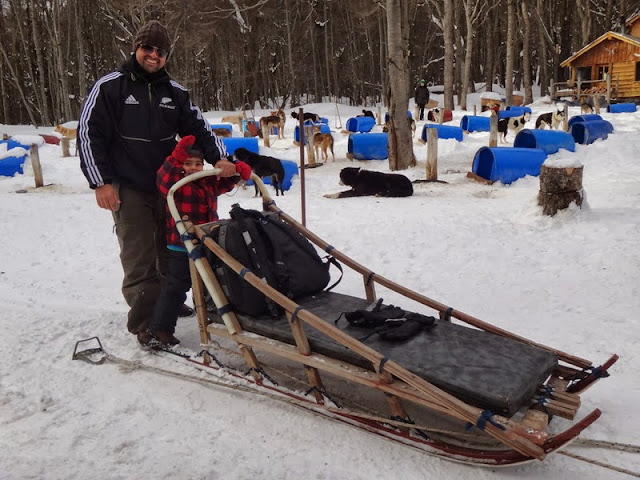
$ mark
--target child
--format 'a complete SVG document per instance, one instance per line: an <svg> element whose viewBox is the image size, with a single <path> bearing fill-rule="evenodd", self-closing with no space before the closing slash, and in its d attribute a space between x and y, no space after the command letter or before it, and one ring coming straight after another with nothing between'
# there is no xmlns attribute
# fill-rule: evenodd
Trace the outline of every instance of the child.
<svg viewBox="0 0 640 480"><path fill-rule="evenodd" d="M175 327L180 309L186 298L186 294L191 287L191 281L187 251L181 239L174 220L167 207L167 242L168 254L166 274L162 280L161 289L148 330L137 337L141 344L147 346L152 346L157 342L167 345L175 345L181 342L174 337ZM238 177L225 177L209 176L187 184L175 192L174 198L177 208L181 215L187 215L192 223L201 224L218 220L217 209L217 198L219 194L230 191L237 181ZM193 148L195 137L191 135L181 139L171 154L157 172L158 191L165 197L172 186L185 176L203 170L203 153ZM238 162L234 165L242 180L248 180L251 174L251 169L245 162Z"/></svg>

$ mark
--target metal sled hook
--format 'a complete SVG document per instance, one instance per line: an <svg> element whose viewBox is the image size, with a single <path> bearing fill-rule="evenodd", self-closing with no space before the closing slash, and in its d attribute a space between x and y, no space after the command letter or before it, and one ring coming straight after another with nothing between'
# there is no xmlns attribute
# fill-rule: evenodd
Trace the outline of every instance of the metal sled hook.
<svg viewBox="0 0 640 480"><path fill-rule="evenodd" d="M72 360L80 359L92 364L97 365L104 363L106 359L106 354L101 343L100 339L96 336L90 338L84 339L76 342L75 347L73 353ZM97 341L99 347L88 348L83 350L77 351L80 344L92 341L93 340ZM96 353L101 353L105 354L100 359L96 360L89 358Z"/></svg>

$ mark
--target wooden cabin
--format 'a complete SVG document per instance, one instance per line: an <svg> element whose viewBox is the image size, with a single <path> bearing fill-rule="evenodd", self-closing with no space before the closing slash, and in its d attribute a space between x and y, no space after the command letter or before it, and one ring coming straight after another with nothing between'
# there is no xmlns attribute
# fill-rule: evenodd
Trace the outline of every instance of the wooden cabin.
<svg viewBox="0 0 640 480"><path fill-rule="evenodd" d="M560 67L567 67L571 69L570 81L552 85L552 97L556 99L567 97L583 100L588 97L605 97L608 102L612 100L623 100L640 99L640 13L630 18L626 23L631 34L626 34L609 31L592 42L561 63Z"/></svg>

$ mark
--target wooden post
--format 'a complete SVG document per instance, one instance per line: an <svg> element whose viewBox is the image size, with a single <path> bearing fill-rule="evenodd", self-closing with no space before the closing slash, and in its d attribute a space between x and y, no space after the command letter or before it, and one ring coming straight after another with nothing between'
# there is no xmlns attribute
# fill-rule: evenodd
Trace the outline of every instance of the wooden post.
<svg viewBox="0 0 640 480"><path fill-rule="evenodd" d="M381 107L379 104L377 107L377 125L381 125L382 124L382 120Z"/></svg>
<svg viewBox="0 0 640 480"><path fill-rule="evenodd" d="M270 129L266 124L262 126L263 143L265 147L270 147L270 140L269 136L270 132Z"/></svg>
<svg viewBox="0 0 640 480"><path fill-rule="evenodd" d="M493 109L490 118L490 124L489 147L493 148L497 147L498 131L498 115Z"/></svg>
<svg viewBox="0 0 640 480"><path fill-rule="evenodd" d="M565 209L573 202L580 207L583 201L582 186L583 167L550 167L542 164L540 174L540 189L538 199L538 204L542 206L544 215L552 216L556 214L558 210Z"/></svg>
<svg viewBox="0 0 640 480"><path fill-rule="evenodd" d="M438 123L441 125L444 123L445 111L444 107L439 109L438 119Z"/></svg>
<svg viewBox="0 0 640 480"><path fill-rule="evenodd" d="M594 108L595 114L600 114L600 109L599 96L597 93L593 98Z"/></svg>
<svg viewBox="0 0 640 480"><path fill-rule="evenodd" d="M43 177L42 170L39 158L39 153L37 144L32 144L29 151L32 167L34 172L35 182L35 188L41 187L44 185L43 181Z"/></svg>
<svg viewBox="0 0 640 480"><path fill-rule="evenodd" d="M298 119L299 117L299 144L300 166L299 170L300 174L301 190L301 224L306 227L306 207L305 176L304 147L305 142L304 121L304 112L302 108L299 108ZM336 104L336 112L337 110L337 102Z"/></svg>
<svg viewBox="0 0 640 480"><path fill-rule="evenodd" d="M577 80L577 92L576 96L579 101L581 101L581 85L582 81L581 80Z"/></svg>
<svg viewBox="0 0 640 480"><path fill-rule="evenodd" d="M65 136L61 138L60 143L62 151L62 157L69 157L70 155L70 138Z"/></svg>
<svg viewBox="0 0 640 480"><path fill-rule="evenodd" d="M437 171L437 160L438 138L438 133L437 128L427 128L427 153L426 176L426 180L438 180Z"/></svg>
<svg viewBox="0 0 640 480"><path fill-rule="evenodd" d="M550 94L551 100L554 100L555 96L555 87L554 80L552 77L550 80Z"/></svg>
<svg viewBox="0 0 640 480"><path fill-rule="evenodd" d="M611 100L611 68L607 74L606 82L607 98L607 103L610 104Z"/></svg>
<svg viewBox="0 0 640 480"><path fill-rule="evenodd" d="M564 105L563 114L564 112L563 126L563 130L566 132L568 132L569 126L568 119L569 121L568 110L568 105L566 102Z"/></svg>
<svg viewBox="0 0 640 480"><path fill-rule="evenodd" d="M477 105L474 104L473 107L473 115L476 116L477 114Z"/></svg>

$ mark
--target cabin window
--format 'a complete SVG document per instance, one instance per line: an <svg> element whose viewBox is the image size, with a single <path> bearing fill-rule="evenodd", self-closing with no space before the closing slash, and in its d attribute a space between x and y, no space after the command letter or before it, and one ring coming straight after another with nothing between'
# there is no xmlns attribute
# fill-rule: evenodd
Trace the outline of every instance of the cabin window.
<svg viewBox="0 0 640 480"><path fill-rule="evenodd" d="M591 79L591 66L587 66L583 67L578 67L576 70L576 80L579 81L590 81Z"/></svg>
<svg viewBox="0 0 640 480"><path fill-rule="evenodd" d="M606 65L602 65L598 66L598 74L597 79L600 80L606 80L608 76L609 72L609 67Z"/></svg>
<svg viewBox="0 0 640 480"><path fill-rule="evenodd" d="M635 81L640 81L640 62L636 62L635 75Z"/></svg>

